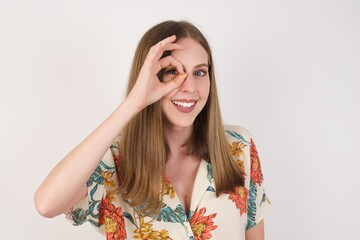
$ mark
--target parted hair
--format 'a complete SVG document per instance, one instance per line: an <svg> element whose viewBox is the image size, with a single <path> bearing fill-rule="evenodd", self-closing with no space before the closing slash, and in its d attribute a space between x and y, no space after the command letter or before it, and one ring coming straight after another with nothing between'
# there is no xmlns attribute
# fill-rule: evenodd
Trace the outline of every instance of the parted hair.
<svg viewBox="0 0 360 240"><path fill-rule="evenodd" d="M217 196L226 191L233 191L235 187L244 185L244 178L243 173L230 154L230 147L225 134L220 111L212 56L210 47L205 37L196 26L186 21L166 21L158 24L149 29L143 36L137 46L133 60L128 82L127 91L127 96L135 84L142 66L151 47L160 41L172 35L176 35L176 41L183 38L191 38L202 46L208 54L208 60L210 84L210 93L206 104L195 120L192 133L187 143L188 154L211 163L214 175ZM131 206L136 208L140 216L155 216L161 208L164 190L165 178L165 166L168 154L168 148L163 129L164 117L161 111L160 100L143 109L126 125L121 134L119 146L121 160L118 164L117 168L122 196ZM163 69L157 74L161 81L163 74ZM171 52L164 52L163 57L167 56Z"/></svg>

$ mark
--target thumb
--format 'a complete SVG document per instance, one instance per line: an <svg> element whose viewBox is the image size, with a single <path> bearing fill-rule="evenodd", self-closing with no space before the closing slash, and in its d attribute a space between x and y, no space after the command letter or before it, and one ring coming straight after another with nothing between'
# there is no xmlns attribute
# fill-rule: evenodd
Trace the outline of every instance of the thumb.
<svg viewBox="0 0 360 240"><path fill-rule="evenodd" d="M185 74L180 74L176 76L173 80L166 83L165 82L165 87L164 87L166 91L166 92L170 92L180 87L183 83L187 76L188 76L187 73L183 73Z"/></svg>

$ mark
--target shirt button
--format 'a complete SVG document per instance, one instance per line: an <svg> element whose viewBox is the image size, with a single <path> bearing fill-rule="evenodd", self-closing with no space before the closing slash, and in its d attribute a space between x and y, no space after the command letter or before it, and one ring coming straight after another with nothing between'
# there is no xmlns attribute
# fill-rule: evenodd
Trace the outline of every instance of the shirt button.
<svg viewBox="0 0 360 240"><path fill-rule="evenodd" d="M187 234L188 237L192 236L192 235L189 231Z"/></svg>

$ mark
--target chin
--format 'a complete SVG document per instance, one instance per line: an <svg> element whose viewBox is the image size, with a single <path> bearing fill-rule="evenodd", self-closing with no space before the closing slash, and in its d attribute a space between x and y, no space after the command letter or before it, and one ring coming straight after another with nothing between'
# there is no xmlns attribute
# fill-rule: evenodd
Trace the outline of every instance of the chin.
<svg viewBox="0 0 360 240"><path fill-rule="evenodd" d="M187 128L192 127L194 123L194 121L195 119L192 120L188 119L181 119L183 120L177 119L167 119L166 121L166 125L170 127Z"/></svg>

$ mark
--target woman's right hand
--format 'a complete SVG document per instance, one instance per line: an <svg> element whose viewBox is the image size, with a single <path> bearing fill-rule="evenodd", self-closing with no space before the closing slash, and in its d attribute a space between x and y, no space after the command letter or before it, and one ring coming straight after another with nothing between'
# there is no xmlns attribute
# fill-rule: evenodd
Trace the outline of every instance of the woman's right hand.
<svg viewBox="0 0 360 240"><path fill-rule="evenodd" d="M184 72L182 64L170 55L166 57L162 58L161 57L164 51L169 51L182 48L179 44L173 43L177 37L174 35L164 39L151 47L147 55L136 82L126 100L131 101L138 110L140 110L157 101L170 92L180 87L187 76ZM157 75L160 70L169 66L174 66L179 74L171 81L165 83L160 81Z"/></svg>

